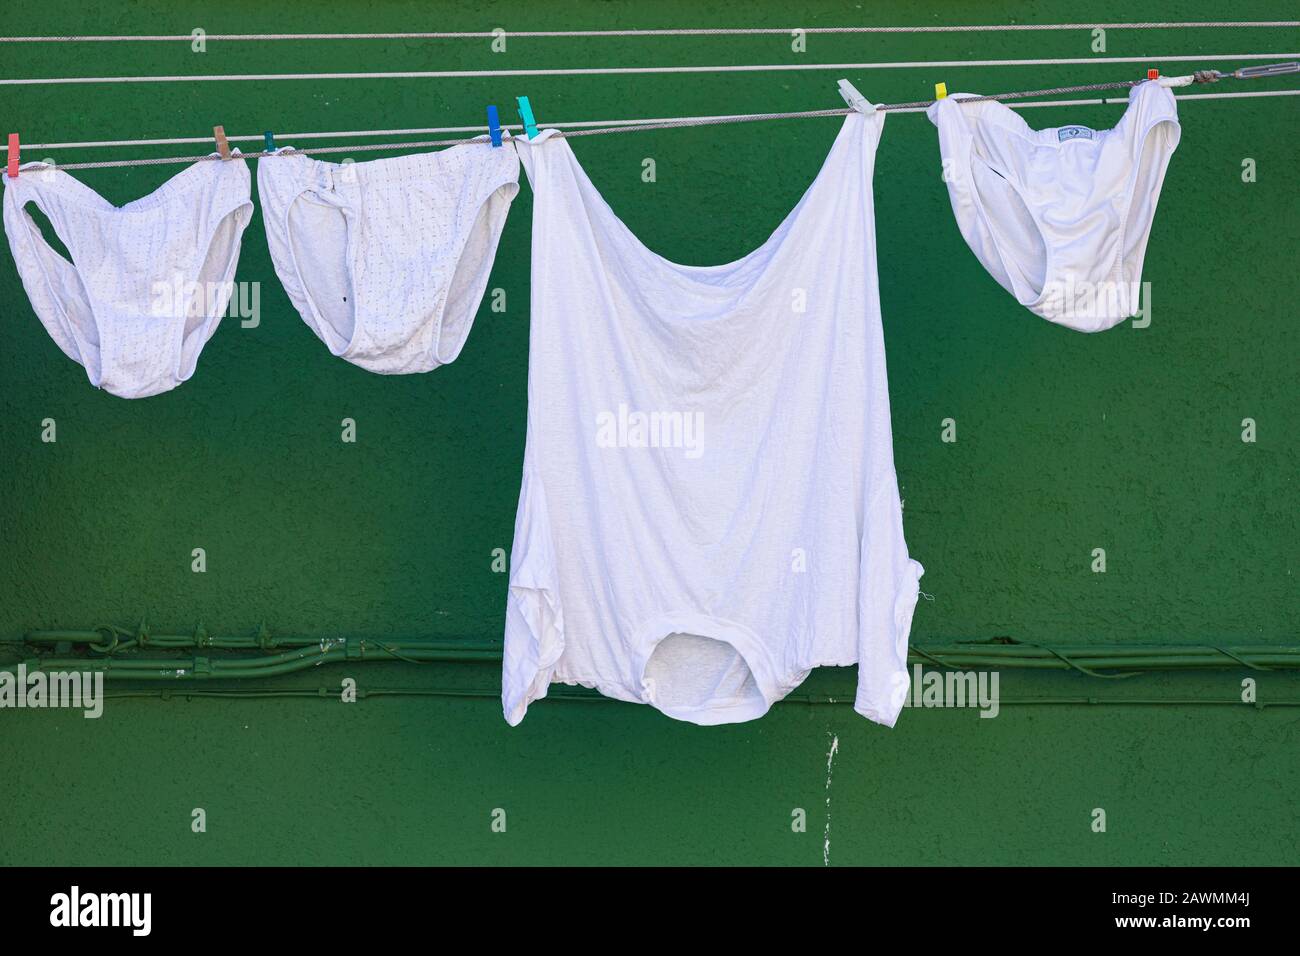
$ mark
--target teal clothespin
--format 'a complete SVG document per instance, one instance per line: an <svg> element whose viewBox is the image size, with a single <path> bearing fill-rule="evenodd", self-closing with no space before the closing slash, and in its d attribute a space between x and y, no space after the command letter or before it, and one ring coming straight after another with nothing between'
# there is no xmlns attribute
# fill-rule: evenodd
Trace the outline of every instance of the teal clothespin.
<svg viewBox="0 0 1300 956"><path fill-rule="evenodd" d="M528 97L524 96L522 97L517 97L518 108L519 114L524 125L526 134L528 139L534 139L538 133L534 117Z"/></svg>
<svg viewBox="0 0 1300 956"><path fill-rule="evenodd" d="M264 132L265 150L267 152L274 152L276 148L275 146L273 132L268 130Z"/></svg>

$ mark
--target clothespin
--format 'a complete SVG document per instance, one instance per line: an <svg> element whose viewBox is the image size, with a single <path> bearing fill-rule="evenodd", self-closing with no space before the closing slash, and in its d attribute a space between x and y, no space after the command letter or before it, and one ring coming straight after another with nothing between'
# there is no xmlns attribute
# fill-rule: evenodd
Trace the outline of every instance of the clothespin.
<svg viewBox="0 0 1300 956"><path fill-rule="evenodd" d="M273 132L268 130L264 132L265 151L269 153L276 150Z"/></svg>
<svg viewBox="0 0 1300 956"><path fill-rule="evenodd" d="M534 117L528 97L517 97L518 108L519 114L524 125L527 138L531 140L536 137L538 133Z"/></svg>
<svg viewBox="0 0 1300 956"><path fill-rule="evenodd" d="M20 139L18 133L9 133L8 138L7 161L7 174L9 178L16 179L19 174L20 148Z"/></svg>
<svg viewBox="0 0 1300 956"><path fill-rule="evenodd" d="M494 105L490 105L486 107L492 147L502 147L502 133L499 120L498 108Z"/></svg>
<svg viewBox="0 0 1300 956"><path fill-rule="evenodd" d="M228 160L232 157L228 141L223 126L218 125L213 128L213 133L216 143L218 151L222 160Z"/></svg>
<svg viewBox="0 0 1300 956"><path fill-rule="evenodd" d="M1151 81L1159 79L1160 74L1158 69L1148 69L1147 74L1147 80Z"/></svg>
<svg viewBox="0 0 1300 956"><path fill-rule="evenodd" d="M866 114L875 113L875 107L846 79L840 79L838 83L838 88L842 97L851 109Z"/></svg>
<svg viewBox="0 0 1300 956"><path fill-rule="evenodd" d="M945 82L936 83L934 88L935 94L935 101L947 98L948 94Z"/></svg>

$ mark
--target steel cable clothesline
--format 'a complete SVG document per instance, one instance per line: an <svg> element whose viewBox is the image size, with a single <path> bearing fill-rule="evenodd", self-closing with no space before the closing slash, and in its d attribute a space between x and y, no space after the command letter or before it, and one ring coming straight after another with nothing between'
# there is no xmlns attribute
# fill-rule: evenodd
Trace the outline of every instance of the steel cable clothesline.
<svg viewBox="0 0 1300 956"><path fill-rule="evenodd" d="M853 106L820 110L703 117L684 117L647 121L630 121L621 125L584 129L557 129L553 136L567 138L628 132L775 120L843 116L855 111ZM278 155L317 155L457 146L483 140L484 135L449 139L347 145L283 150ZM1131 88L1146 80L1138 79L995 94L962 98L959 102L1005 101L1035 97ZM1243 79L1300 72L1300 62L1289 62L1237 69L1231 72L1200 70L1188 76L1171 79L1178 85L1216 82L1222 79ZM209 161L223 161L225 157L214 153L199 156L161 157L132 160L111 160L52 165L61 170L80 170L191 163ZM920 111L931 105L933 100L874 105L876 111ZM233 155L229 158L259 159L277 155L275 151L263 150ZM1297 91L1271 91L1283 95Z"/></svg>
<svg viewBox="0 0 1300 956"><path fill-rule="evenodd" d="M409 136L439 133L471 133L481 136L486 128L482 126L446 126L440 127L397 128L367 130L345 130L321 132L275 132L283 140L341 139L354 137ZM24 144L22 149L39 150L109 148L132 146L167 146L212 143L213 137L209 136L59 142ZM608 119L589 121L546 122L547 128L574 129L615 126L636 126L667 121L670 116L632 119ZM1251 98L1300 95L1300 88L1274 91L1259 91L1178 95L1178 101ZM1128 99L1121 97L1052 100L1008 104L1014 109L1045 107L1124 104ZM227 135L228 143L264 141L264 134ZM734 118L740 114L722 114L691 118L716 120ZM501 123L502 130L522 130L522 125ZM898 113L924 112L924 107L893 110ZM407 144L398 142L393 148ZM0 141L0 152L5 149Z"/></svg>
<svg viewBox="0 0 1300 956"><path fill-rule="evenodd" d="M398 32L229 34L203 33L204 40L228 41L361 40L390 39L485 39L504 35L511 38L581 38L657 36L689 37L787 35L798 32L813 35L898 34L1102 30L1277 28L1300 27L1298 20L1270 21L1213 21L1167 22L1017 24L809 27L713 28L663 28L608 30L525 30ZM196 34L185 34L132 35L0 36L3 43L86 42L191 42Z"/></svg>

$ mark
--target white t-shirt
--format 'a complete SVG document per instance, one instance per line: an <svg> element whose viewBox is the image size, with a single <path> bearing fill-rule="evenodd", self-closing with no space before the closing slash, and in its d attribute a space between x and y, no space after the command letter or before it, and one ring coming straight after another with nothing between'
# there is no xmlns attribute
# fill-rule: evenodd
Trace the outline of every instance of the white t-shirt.
<svg viewBox="0 0 1300 956"><path fill-rule="evenodd" d="M527 446L511 564L503 674L503 711L513 726L555 681L593 687L610 697L653 705L671 717L705 725L757 719L819 665L859 665L855 710L892 727L908 690L906 653L922 567L907 555L894 464L876 269L871 175L884 116L867 107L849 114L815 182L767 242L735 263L702 267L673 264L645 247L616 216L586 177L567 141L546 130L533 140L515 139L534 192ZM695 208L680 215L714 215Z"/></svg>

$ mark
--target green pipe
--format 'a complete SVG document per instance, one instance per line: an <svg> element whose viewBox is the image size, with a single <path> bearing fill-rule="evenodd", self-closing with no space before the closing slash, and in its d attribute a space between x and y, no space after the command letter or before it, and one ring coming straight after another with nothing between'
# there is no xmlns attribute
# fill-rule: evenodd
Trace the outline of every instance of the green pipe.
<svg viewBox="0 0 1300 956"><path fill-rule="evenodd" d="M347 659L347 655L339 649L324 651L303 651L257 659L224 660L185 658L160 659L39 657L25 661L28 671L102 671L107 678L144 680L213 679L253 679L280 676ZM1088 661L1090 669L1125 668L1124 677L1139 671L1235 669L1242 667L1231 660L1161 658ZM954 660L944 662L949 669L992 670L1005 669L1028 670L1078 670L1065 662L1049 660L1020 661L1006 658L998 660ZM492 658L474 658L402 647L402 659L416 663L479 661L491 662ZM1258 657L1253 662L1257 668L1300 669L1300 658ZM361 662L381 660L395 662L395 658L385 653L351 658ZM930 660L911 655L909 663L935 667ZM1106 674L1097 676L1113 677L1122 675Z"/></svg>
<svg viewBox="0 0 1300 956"><path fill-rule="evenodd" d="M1180 705L1190 706L1209 705L1243 707L1254 709L1300 706L1300 699L1284 699L1244 703L1238 698L1029 697L1022 698L999 697L998 706L1053 705L1133 705L1137 706ZM136 698L171 700L175 698L263 699L270 698L311 698L337 700L339 689L322 687L315 690L274 690L258 691L236 690L138 690L105 692L104 698L123 699ZM370 690L357 688L357 699L385 697L441 697L498 700L500 695L498 691L421 688L382 688ZM849 695L832 697L807 695L789 695L777 704L836 705L852 705L853 697ZM613 698L576 692L553 691L547 695L547 700L596 703L621 703ZM943 709L949 708L910 708L918 710Z"/></svg>
<svg viewBox="0 0 1300 956"><path fill-rule="evenodd" d="M136 646L195 647L216 647L230 649L286 648L318 646L325 642L346 640L374 645L415 646L452 651L500 655L501 643L483 639L327 638L272 634L263 626L256 636L208 636L200 624L194 634L150 634L143 625L133 631L112 624L89 630L40 630L29 632L18 641L11 640L6 643L46 644L64 642L79 644L102 643L108 634L136 642ZM1047 645L1007 638L959 642L946 645L922 645L918 650L944 657L969 655L1053 658L1059 654L1080 659L1099 656L1122 657L1174 653L1189 653L1216 656L1229 652L1243 654L1300 653L1300 645L1247 645L1224 648L1208 645L1127 644Z"/></svg>
<svg viewBox="0 0 1300 956"><path fill-rule="evenodd" d="M192 634L152 634L143 623L134 630L113 625L107 625L87 630L37 630L26 633L21 639L0 640L0 644L49 644L66 643L91 645L104 644L115 637L118 641L113 650L152 646L172 648L209 647L227 649L258 649L308 647L343 640L375 645L392 644L409 644L459 653L466 652L500 655L501 643L492 641L430 638L412 639L317 637L273 634L263 626L255 636L209 636L200 624Z"/></svg>
<svg viewBox="0 0 1300 956"><path fill-rule="evenodd" d="M114 651L150 646L173 648L209 647L227 649L303 648L338 642L361 648L423 649L447 652L441 659L500 659L500 643L474 639L425 639L329 638L294 636L272 636L264 628L259 637L227 637L174 634L149 634L141 628L135 633L121 627L107 626L91 630L31 631L20 640L29 644L54 644L62 642L86 644L102 643L109 631L120 639ZM918 645L912 649L921 661L928 657L993 664L1003 659L1058 661L1062 656L1082 662L1128 658L1166 659L1171 656L1197 657L1212 662L1265 655L1281 667L1293 656L1300 655L1300 645L1267 644L1218 647L1207 645L1047 645L1006 639L937 645Z"/></svg>
<svg viewBox="0 0 1300 956"><path fill-rule="evenodd" d="M401 648L401 659L379 650L350 657L343 648L335 647L324 651L307 649L259 658L240 658L232 660L184 657L149 659L125 658L69 658L44 656L25 661L28 671L79 670L104 673L106 677L153 680L200 679L247 679L278 676L309 669L328 662L345 660L402 662L402 658L416 663L481 661L500 661L500 656L484 658L457 653Z"/></svg>
<svg viewBox="0 0 1300 956"><path fill-rule="evenodd" d="M109 677L144 680L211 679L251 679L280 676L335 661L498 662L502 659L499 643L438 639L310 638L299 636L273 636L263 624L254 637L210 637L200 624L193 634L150 634L143 621L134 633L112 624L88 630L32 631L24 637L27 645L82 644L104 656L77 657L43 656L27 661L28 669L101 671ZM1100 678L1127 677L1144 671L1211 669L1300 669L1300 645L1250 645L1217 647L1206 645L1045 645L1000 638L991 641L912 646L908 663L953 669L982 669L1070 670ZM152 659L125 653L149 647L164 649L264 650L262 655L233 657L199 655Z"/></svg>

